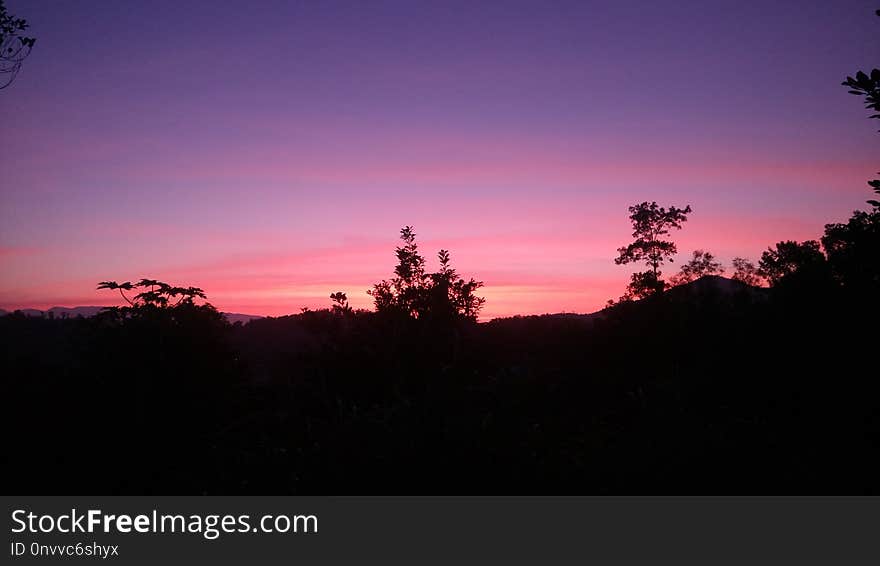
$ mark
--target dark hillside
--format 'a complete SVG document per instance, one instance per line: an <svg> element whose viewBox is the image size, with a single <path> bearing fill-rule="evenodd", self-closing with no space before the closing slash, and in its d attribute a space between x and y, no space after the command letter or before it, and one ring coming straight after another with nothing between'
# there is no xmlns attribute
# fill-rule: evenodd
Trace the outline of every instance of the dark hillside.
<svg viewBox="0 0 880 566"><path fill-rule="evenodd" d="M452 326L363 312L316 311L232 326L202 310L120 326L106 318L53 320L12 315L0 318L7 391L6 398L17 400L7 413L22 431L11 439L20 458L10 473L19 488L53 485L58 491L99 489L120 492L394 493L625 492L667 493L874 492L870 463L877 440L878 389L874 373L865 368L872 339L860 324L864 316L843 298L822 299L782 296L719 278L707 278L645 300L621 304L590 318L566 316L526 317Z"/></svg>

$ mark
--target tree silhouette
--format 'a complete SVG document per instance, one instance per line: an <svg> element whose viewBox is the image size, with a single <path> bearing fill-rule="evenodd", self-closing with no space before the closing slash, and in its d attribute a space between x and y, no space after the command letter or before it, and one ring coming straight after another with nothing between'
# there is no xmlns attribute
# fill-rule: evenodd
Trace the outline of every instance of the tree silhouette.
<svg viewBox="0 0 880 566"><path fill-rule="evenodd" d="M476 295L476 290L482 287L483 283L472 278L468 280L462 279L451 265L449 251L444 249L438 253L440 268L437 272L428 274L425 270L426 260L419 252L414 230L411 226L406 226L401 231L400 237L404 244L395 248L398 263L394 270L395 277L375 284L367 293L373 297L377 312L397 312L416 319L428 317L437 320L444 320L457 317L467 320L475 321L486 300Z"/></svg>
<svg viewBox="0 0 880 566"><path fill-rule="evenodd" d="M430 275L430 281L429 300L428 305L434 318L443 319L450 319L454 316L456 309L450 298L454 292L454 288L458 277L456 270L450 266L450 255L448 250L442 249L438 253L438 259L440 266L440 270Z"/></svg>
<svg viewBox="0 0 880 566"><path fill-rule="evenodd" d="M105 289L118 290L120 295L130 306L134 306L134 302L125 295L124 291L130 291L134 289L132 282L126 282L119 284L115 281L105 281L99 283L97 287L98 290Z"/></svg>
<svg viewBox="0 0 880 566"><path fill-rule="evenodd" d="M13 82L24 60L30 53L37 39L21 35L29 26L28 22L24 19L10 15L2 0L0 0L0 89L6 88Z"/></svg>
<svg viewBox="0 0 880 566"><path fill-rule="evenodd" d="M165 309L193 305L196 298L206 299L206 295L202 289L197 287L185 287L173 286L157 280L143 278L136 283L127 282L119 284L115 281L104 281L97 284L97 289L119 290L120 295L126 302L128 306L120 308L112 307L106 310L112 311L123 316L142 314L146 311L152 309ZM142 290L130 299L124 291L132 291L138 289ZM214 308L210 305L202 305L207 307Z"/></svg>
<svg viewBox="0 0 880 566"><path fill-rule="evenodd" d="M394 270L395 276L391 281L384 280L374 285L373 289L367 292L373 297L377 311L396 310L410 316L417 317L423 306L421 303L424 297L423 290L426 282L424 257L420 255L416 241L416 234L411 226L406 226L401 229L400 235L403 245L396 247L395 252L398 262Z"/></svg>
<svg viewBox="0 0 880 566"><path fill-rule="evenodd" d="M334 292L329 296L333 303L332 306L332 311L336 314L341 315L351 313L352 309L349 304L346 294L343 292Z"/></svg>
<svg viewBox="0 0 880 566"><path fill-rule="evenodd" d="M850 76L841 84L851 89L848 92L855 95L864 96L864 101L866 108L877 113L871 115L869 118L876 119L880 118L880 69L874 68L869 74L859 70L854 77Z"/></svg>
<svg viewBox="0 0 880 566"><path fill-rule="evenodd" d="M631 274L631 279L624 294L620 298L621 301L629 301L647 298L663 291L666 286L665 282L659 279L657 275L652 271L642 271Z"/></svg>
<svg viewBox="0 0 880 566"><path fill-rule="evenodd" d="M449 312L475 322L485 302L485 298L476 296L475 291L484 285L482 281L477 281L472 278L466 281L458 276L457 271L450 266L450 255L448 250L440 250L438 257L441 267L439 271L431 275L433 295L439 299L438 309L442 312Z"/></svg>
<svg viewBox="0 0 880 566"><path fill-rule="evenodd" d="M692 259L683 265L679 273L671 279L672 285L679 285L688 283L707 275L715 275L723 273L724 269L721 263L715 260L714 255L710 252L702 250L694 250Z"/></svg>
<svg viewBox="0 0 880 566"><path fill-rule="evenodd" d="M645 202L629 207L630 217L633 228L633 243L618 249L619 256L614 260L617 265L623 265L631 263L644 263L651 270L633 274L624 299L643 298L661 291L665 288L665 284L660 277L662 273L660 268L665 261L671 262L677 251L676 243L663 238L672 229L681 229L682 223L687 220L687 215L692 212L690 205L682 209L672 206L668 208L658 206L656 202Z"/></svg>
<svg viewBox="0 0 880 566"><path fill-rule="evenodd" d="M821 240L834 278L842 286L860 296L875 293L880 287L880 209L876 208L870 212L855 211L847 223L826 224L824 234Z"/></svg>
<svg viewBox="0 0 880 566"><path fill-rule="evenodd" d="M763 280L756 266L750 260L740 257L735 257L732 261L734 272L731 279L753 286L760 286Z"/></svg>
<svg viewBox="0 0 880 566"><path fill-rule="evenodd" d="M777 243L775 248L769 248L762 254L759 264L759 273L769 281L774 286L795 275L812 275L826 263L825 256L821 253L819 242L811 240L800 243L793 241L785 241Z"/></svg>

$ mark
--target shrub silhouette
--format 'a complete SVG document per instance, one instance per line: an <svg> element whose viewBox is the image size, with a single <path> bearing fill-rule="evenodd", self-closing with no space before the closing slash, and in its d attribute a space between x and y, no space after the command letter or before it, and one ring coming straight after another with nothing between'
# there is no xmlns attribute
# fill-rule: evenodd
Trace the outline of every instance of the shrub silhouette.
<svg viewBox="0 0 880 566"><path fill-rule="evenodd" d="M419 253L415 232L410 225L401 230L402 245L394 249L399 262L394 270L395 277L375 284L367 293L373 297L376 311L383 314L394 313L416 319L476 321L485 302L484 298L476 295L476 291L484 285L482 281L461 278L450 263L449 250L440 250L438 254L440 269L434 273L425 272L426 259Z"/></svg>
<svg viewBox="0 0 880 566"><path fill-rule="evenodd" d="M330 296L332 303L332 310L335 314L344 315L352 313L353 311L348 302L347 295L343 292L333 292Z"/></svg>

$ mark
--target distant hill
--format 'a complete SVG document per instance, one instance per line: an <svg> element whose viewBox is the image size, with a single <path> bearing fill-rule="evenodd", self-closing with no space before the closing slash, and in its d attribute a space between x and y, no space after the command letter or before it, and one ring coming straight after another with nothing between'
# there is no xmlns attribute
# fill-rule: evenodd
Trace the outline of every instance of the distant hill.
<svg viewBox="0 0 880 566"><path fill-rule="evenodd" d="M61 307L57 306L44 311L30 308L17 310L26 316L35 317L51 316L59 318L73 318L80 316L87 318L94 316L106 307L95 306ZM243 325L252 320L264 318L263 316L238 313L224 313L223 314L230 323L234 323L241 322ZM11 313L8 311L0 308L0 316L4 316Z"/></svg>
<svg viewBox="0 0 880 566"><path fill-rule="evenodd" d="M697 299L704 299L710 296L731 297L744 294L754 301L762 301L768 298L769 289L762 287L757 287L735 280L721 276L713 275L706 275L694 281L670 288L665 292L666 296L672 299L685 301ZM492 319L489 323L503 323L515 321L556 321L565 320L583 323L588 325L605 317L605 309L591 313L549 313L538 315L519 315Z"/></svg>
<svg viewBox="0 0 880 566"><path fill-rule="evenodd" d="M563 320L570 321L577 323L591 324L597 319L603 316L603 311L598 311L590 314L564 312L560 313L549 313L538 315L517 315L506 317L500 317L489 320L487 324L502 323L510 321L559 321Z"/></svg>
<svg viewBox="0 0 880 566"><path fill-rule="evenodd" d="M47 313L53 313L55 317L62 316L74 317L78 316L89 317L94 316L105 307L95 306L82 306L69 308L56 306L48 309Z"/></svg>
<svg viewBox="0 0 880 566"><path fill-rule="evenodd" d="M16 309L16 312L20 312L26 316L37 317L41 317L49 315L56 317L65 317L74 318L78 316L89 317L95 316L103 307L98 306L61 307L57 306L44 311L37 309L28 308L22 309ZM9 314L11 312L0 308L0 317Z"/></svg>
<svg viewBox="0 0 880 566"><path fill-rule="evenodd" d="M757 287L732 279L716 275L706 275L692 282L673 287L667 291L668 295L676 299L696 296L701 297L709 295L731 296L745 294L753 300L763 300L767 298L770 289L762 287Z"/></svg>
<svg viewBox="0 0 880 566"><path fill-rule="evenodd" d="M245 324L253 320L265 318L264 316L244 314L238 313L229 313L226 312L222 313L229 322L233 324L240 322L243 324Z"/></svg>

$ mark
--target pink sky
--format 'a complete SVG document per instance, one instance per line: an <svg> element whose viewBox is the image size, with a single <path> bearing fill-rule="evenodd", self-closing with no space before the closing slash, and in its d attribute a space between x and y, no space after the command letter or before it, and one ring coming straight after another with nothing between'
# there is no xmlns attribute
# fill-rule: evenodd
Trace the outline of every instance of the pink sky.
<svg viewBox="0 0 880 566"><path fill-rule="evenodd" d="M28 17L39 43L13 86L0 92L0 161L0 309L116 304L114 294L94 290L98 280L149 277L204 288L220 310L274 316L329 306L329 293L344 290L355 307L370 307L366 289L392 273L397 235L403 225L414 225L425 256L447 247L459 272L485 281L485 317L567 311L592 312L622 293L632 269L613 265L616 250L630 239L626 207L645 200L695 209L677 240L682 259L698 248L710 250L727 264L734 255L758 260L762 250L780 240L819 238L825 223L844 220L871 195L865 183L877 170L877 136L862 106L838 84L857 69L876 66L874 6L859 0L780 3L678 2L674 6L523 2L419 8L409 3L259 3L244 13L217 9L210 2L97 3L70 11L50 0L7 1L10 10Z"/></svg>

